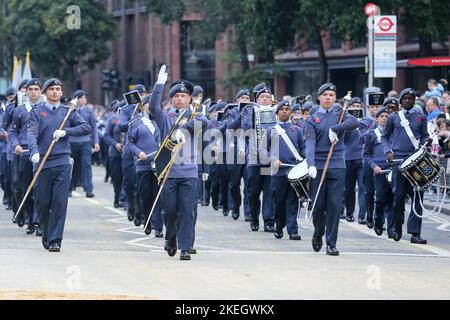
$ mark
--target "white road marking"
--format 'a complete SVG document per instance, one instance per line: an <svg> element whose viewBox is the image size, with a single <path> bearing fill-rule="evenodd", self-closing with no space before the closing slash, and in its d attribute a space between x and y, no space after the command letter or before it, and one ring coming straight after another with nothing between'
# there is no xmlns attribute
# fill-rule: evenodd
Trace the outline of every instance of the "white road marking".
<svg viewBox="0 0 450 320"><path fill-rule="evenodd" d="M75 191L72 191L72 196L75 197L81 197L83 196L79 193Z"/></svg>
<svg viewBox="0 0 450 320"><path fill-rule="evenodd" d="M405 244L416 248L431 252L432 253L443 256L450 256L450 251L436 247L431 245L426 244L428 245L413 244L406 240L400 240L399 243ZM357 224L344 221L343 223L352 228L374 238L381 239L388 241L394 241L393 239L389 239L386 235L381 237L377 236L373 230L374 229L369 229L365 226L361 225L357 225Z"/></svg>

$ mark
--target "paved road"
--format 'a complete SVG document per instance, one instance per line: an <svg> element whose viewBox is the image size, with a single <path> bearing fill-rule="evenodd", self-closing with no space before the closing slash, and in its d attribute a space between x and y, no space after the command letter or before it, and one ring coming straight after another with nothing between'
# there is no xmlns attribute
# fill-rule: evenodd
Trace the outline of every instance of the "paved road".
<svg viewBox="0 0 450 320"><path fill-rule="evenodd" d="M197 228L197 253L191 261L180 261L177 256L171 259L162 249L164 240L145 235L141 229L128 222L124 211L112 208L112 185L102 182L103 168L94 167L94 182L96 198L86 199L80 188L69 201L69 210L62 250L59 254L49 253L43 249L39 237L25 235L25 228L21 229L11 223L12 212L0 208L0 291L23 290L46 292L80 293L140 297L157 299L450 299L450 217L445 215L424 221L423 236L429 240L429 245L423 246L410 244L408 235L398 244L384 236L378 238L371 229L353 223L341 222L337 248L342 252L340 257L327 257L324 252L314 253L311 248L311 231L301 231L303 240L298 242L274 238L272 234L261 232L251 232L248 224L241 219L236 221L208 208L200 207Z"/></svg>

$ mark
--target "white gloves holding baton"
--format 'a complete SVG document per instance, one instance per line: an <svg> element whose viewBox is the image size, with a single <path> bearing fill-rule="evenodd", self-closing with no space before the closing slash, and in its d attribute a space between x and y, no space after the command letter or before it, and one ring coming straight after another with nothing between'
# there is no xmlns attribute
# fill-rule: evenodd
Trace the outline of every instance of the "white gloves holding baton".
<svg viewBox="0 0 450 320"><path fill-rule="evenodd" d="M53 134L53 138L57 139L55 140L57 141L61 138L65 137L66 135L66 131L64 130L55 130Z"/></svg>
<svg viewBox="0 0 450 320"><path fill-rule="evenodd" d="M333 131L331 130L333 129L329 129L329 139L331 143L339 142L338 135Z"/></svg>
<svg viewBox="0 0 450 320"><path fill-rule="evenodd" d="M158 76L157 80L157 84L162 84L164 85L167 81L168 77L168 73L166 71L166 65L163 65L160 70Z"/></svg>

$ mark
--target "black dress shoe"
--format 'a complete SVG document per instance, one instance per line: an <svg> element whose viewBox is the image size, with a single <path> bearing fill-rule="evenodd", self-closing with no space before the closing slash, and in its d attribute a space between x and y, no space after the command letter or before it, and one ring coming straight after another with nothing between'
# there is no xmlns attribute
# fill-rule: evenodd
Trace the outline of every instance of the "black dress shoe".
<svg viewBox="0 0 450 320"><path fill-rule="evenodd" d="M251 217L247 216L245 218L245 222L250 222L251 221Z"/></svg>
<svg viewBox="0 0 450 320"><path fill-rule="evenodd" d="M312 240L312 245L313 249L315 252L319 252L321 249L323 245L322 238L317 238L313 237Z"/></svg>
<svg viewBox="0 0 450 320"><path fill-rule="evenodd" d="M128 210L127 217L130 222L134 220L134 213L129 211Z"/></svg>
<svg viewBox="0 0 450 320"><path fill-rule="evenodd" d="M352 216L346 216L346 221L349 222L354 222L355 220L356 219Z"/></svg>
<svg viewBox="0 0 450 320"><path fill-rule="evenodd" d="M362 219L358 219L358 224L363 225L365 225L367 223L366 220Z"/></svg>
<svg viewBox="0 0 450 320"><path fill-rule="evenodd" d="M24 226L25 222L25 220L23 219L18 219L17 222L18 226L21 228Z"/></svg>
<svg viewBox="0 0 450 320"><path fill-rule="evenodd" d="M411 238L410 242L414 244L420 244L424 245L427 244L427 240L421 238L420 235L412 235Z"/></svg>
<svg viewBox="0 0 450 320"><path fill-rule="evenodd" d="M326 254L332 256L339 256L339 252L336 248L336 247L327 246L326 250Z"/></svg>
<svg viewBox="0 0 450 320"><path fill-rule="evenodd" d="M374 223L370 221L367 221L367 226L370 230L371 229L374 227Z"/></svg>
<svg viewBox="0 0 450 320"><path fill-rule="evenodd" d="M232 213L232 217L234 220L238 220L240 215L239 211L233 211Z"/></svg>
<svg viewBox="0 0 450 320"><path fill-rule="evenodd" d="M36 235L37 237L41 237L42 236L42 232L40 226L38 225L36 225L34 226L36 231Z"/></svg>
<svg viewBox="0 0 450 320"><path fill-rule="evenodd" d="M171 257L175 256L177 251L177 248L176 239L174 236L171 241L167 240L165 242L164 250L167 251L168 255Z"/></svg>
<svg viewBox="0 0 450 320"><path fill-rule="evenodd" d="M255 232L259 230L259 224L257 223L251 223L251 230Z"/></svg>
<svg viewBox="0 0 450 320"><path fill-rule="evenodd" d="M212 205L212 208L216 211L220 210L219 209L219 206L217 205Z"/></svg>
<svg viewBox="0 0 450 320"><path fill-rule="evenodd" d="M374 225L374 230L377 235L380 236L383 234L383 228L381 225L381 227L376 225L375 223Z"/></svg>
<svg viewBox="0 0 450 320"><path fill-rule="evenodd" d="M10 205L8 205L5 210L10 211L12 210L12 206Z"/></svg>
<svg viewBox="0 0 450 320"><path fill-rule="evenodd" d="M270 225L266 225L265 227L264 225L264 232L273 233L275 230L274 226Z"/></svg>
<svg viewBox="0 0 450 320"><path fill-rule="evenodd" d="M68 195L68 197L72 197L72 191L70 191Z"/></svg>
<svg viewBox="0 0 450 320"><path fill-rule="evenodd" d="M284 234L283 235L283 231L282 229L278 229L276 228L274 233L274 237L277 239L279 239L283 238Z"/></svg>
<svg viewBox="0 0 450 320"><path fill-rule="evenodd" d="M105 183L107 183L109 178L107 177L105 177L104 180Z"/></svg>
<svg viewBox="0 0 450 320"><path fill-rule="evenodd" d="M134 220L134 225L137 227L141 226L141 224L142 222L140 217L135 217Z"/></svg>
<svg viewBox="0 0 450 320"><path fill-rule="evenodd" d="M94 193L90 192L87 192L86 194L86 198L94 198L95 197Z"/></svg>
<svg viewBox="0 0 450 320"><path fill-rule="evenodd" d="M31 224L29 224L26 229L26 234L29 235L33 234L35 230L34 226Z"/></svg>
<svg viewBox="0 0 450 320"><path fill-rule="evenodd" d="M399 241L401 240L402 236L402 232L401 230L397 230L393 232L393 237L394 241L398 242Z"/></svg>
<svg viewBox="0 0 450 320"><path fill-rule="evenodd" d="M393 239L394 237L394 233L388 233L388 237L389 239Z"/></svg>
<svg viewBox="0 0 450 320"><path fill-rule="evenodd" d="M227 217L229 215L229 211L224 209L222 212L223 216Z"/></svg>
<svg viewBox="0 0 450 320"><path fill-rule="evenodd" d="M155 230L155 237L158 238L162 238L164 235L162 230Z"/></svg>
<svg viewBox="0 0 450 320"><path fill-rule="evenodd" d="M180 260L186 260L184 261L191 260L191 258L190 254L186 251L181 251L180 256Z"/></svg>
<svg viewBox="0 0 450 320"><path fill-rule="evenodd" d="M298 241L301 240L301 236L300 235L296 233L293 233L289 235L289 240L294 240Z"/></svg>
<svg viewBox="0 0 450 320"><path fill-rule="evenodd" d="M347 219L346 218L346 217L342 212L340 215L340 219L343 220Z"/></svg>
<svg viewBox="0 0 450 320"><path fill-rule="evenodd" d="M49 252L60 252L60 246L57 242L53 242L51 243L50 243L49 247L48 251L49 249Z"/></svg>
<svg viewBox="0 0 450 320"><path fill-rule="evenodd" d="M197 252L195 248L190 248L188 251L189 254L197 254Z"/></svg>
<svg viewBox="0 0 450 320"><path fill-rule="evenodd" d="M41 241L44 248L44 249L48 250L49 249L49 245L48 241L47 241L43 239Z"/></svg>

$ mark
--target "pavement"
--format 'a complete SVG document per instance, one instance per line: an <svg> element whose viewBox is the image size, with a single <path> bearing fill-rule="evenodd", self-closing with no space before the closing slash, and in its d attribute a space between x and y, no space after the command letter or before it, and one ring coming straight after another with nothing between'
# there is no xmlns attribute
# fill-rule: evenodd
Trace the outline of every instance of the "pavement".
<svg viewBox="0 0 450 320"><path fill-rule="evenodd" d="M112 208L113 194L111 183L103 183L104 168L93 167L95 199L86 199L80 187L69 200L68 213L61 253L51 253L43 249L39 237L25 235L25 229L11 223L12 212L0 208L0 299L181 299L245 300L250 299L300 300L333 299L450 299L450 216L444 214L424 219L422 236L430 242L425 246L410 244L408 234L398 243L384 236L380 237L365 226L341 221L338 241L339 257L326 256L324 248L320 253L313 252L311 246L312 230L301 230L302 241L289 241L288 237L278 240L270 233L250 231L249 223L244 222L242 214L238 222L209 207L199 207L196 246L198 254L192 256L192 261L179 261L179 254L171 259L163 249L164 239L144 235L142 227L136 227L127 220L125 210ZM450 204L445 204L446 213L450 213Z"/></svg>

